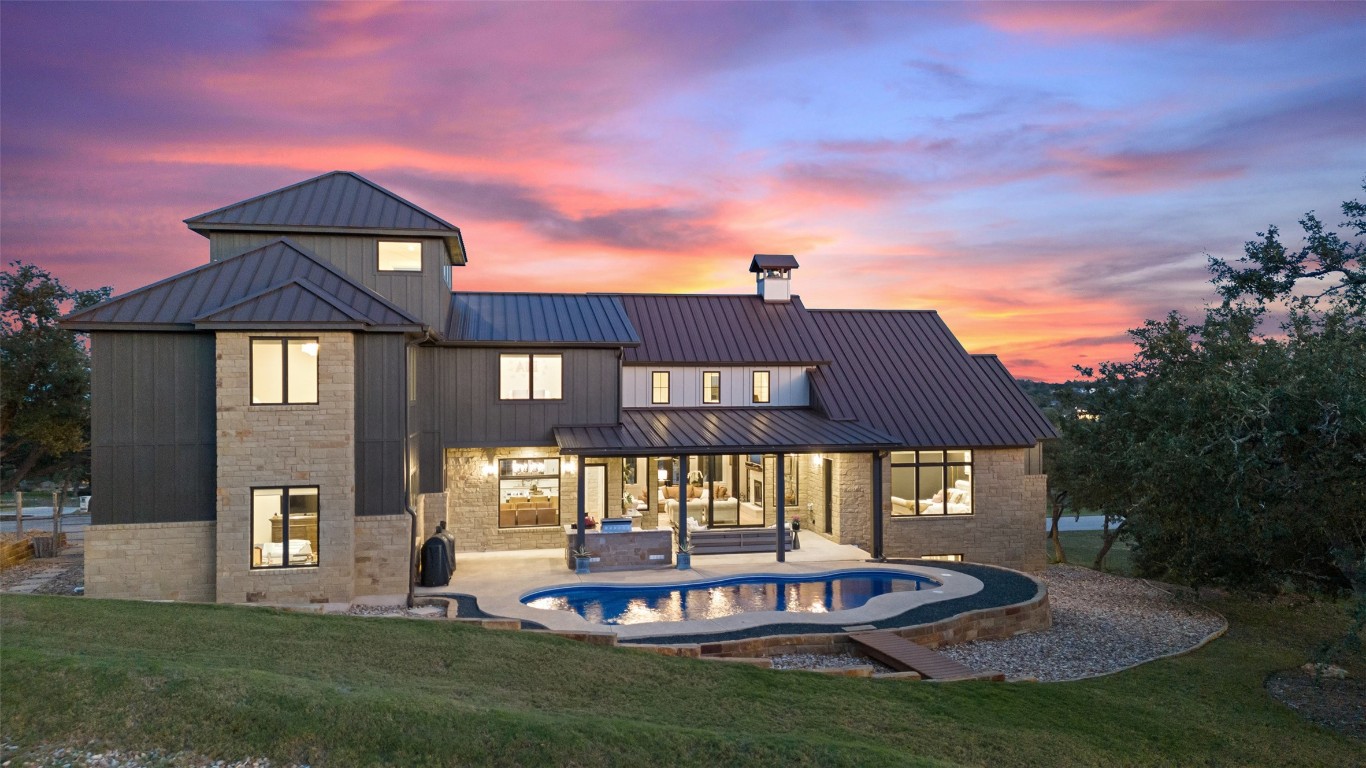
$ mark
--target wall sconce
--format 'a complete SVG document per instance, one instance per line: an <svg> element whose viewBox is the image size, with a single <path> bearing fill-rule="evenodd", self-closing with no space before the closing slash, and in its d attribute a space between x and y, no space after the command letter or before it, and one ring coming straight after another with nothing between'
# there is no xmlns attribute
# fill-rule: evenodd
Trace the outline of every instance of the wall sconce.
<svg viewBox="0 0 1366 768"><path fill-rule="evenodd" d="M818 467L824 455L817 453L812 455L811 459L812 465Z"/></svg>
<svg viewBox="0 0 1366 768"><path fill-rule="evenodd" d="M486 462L483 467L483 475L488 476L493 476L496 472L496 466L491 462Z"/></svg>
<svg viewBox="0 0 1366 768"><path fill-rule="evenodd" d="M572 459L570 460L563 461L564 471L567 474L575 474L577 469L577 459Z"/></svg>

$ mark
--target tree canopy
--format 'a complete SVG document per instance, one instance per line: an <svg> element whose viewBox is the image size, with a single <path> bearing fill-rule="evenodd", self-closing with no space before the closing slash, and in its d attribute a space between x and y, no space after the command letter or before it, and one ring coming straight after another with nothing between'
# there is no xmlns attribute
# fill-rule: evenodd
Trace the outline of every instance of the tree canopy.
<svg viewBox="0 0 1366 768"><path fill-rule="evenodd" d="M72 290L38 266L15 261L0 276L0 380L4 381L0 410L0 486L9 491L30 475L42 476L78 467L89 440L89 358L85 345L77 335L57 325L64 312L89 306L110 297L111 289Z"/></svg>
<svg viewBox="0 0 1366 768"><path fill-rule="evenodd" d="M1063 449L1055 452L1051 481L1065 488L1074 503L1121 518L1139 570L1189 582L1272 589L1289 584L1332 591L1360 587L1366 555L1366 263L1366 206L1352 200L1343 204L1345 237L1327 229L1312 212L1299 221L1305 235L1302 247L1286 247L1274 226L1258 234L1235 263L1210 258L1212 280L1222 301L1193 321L1175 312L1130 332L1138 347L1133 359L1081 370L1090 380L1086 386L1062 388L1057 392Z"/></svg>

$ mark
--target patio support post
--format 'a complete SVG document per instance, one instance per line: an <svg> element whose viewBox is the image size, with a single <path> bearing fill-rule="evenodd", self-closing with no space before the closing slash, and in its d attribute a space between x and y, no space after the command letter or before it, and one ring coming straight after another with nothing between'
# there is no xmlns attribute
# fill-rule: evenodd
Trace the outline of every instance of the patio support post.
<svg viewBox="0 0 1366 768"><path fill-rule="evenodd" d="M574 459L578 463L576 480L577 496L576 502L577 510L577 526L576 547L577 551L582 552L586 549L586 533L585 529L586 519L585 481L584 463L581 455Z"/></svg>
<svg viewBox="0 0 1366 768"><path fill-rule="evenodd" d="M785 457L783 453L777 453L775 462L777 471L776 494L776 518L777 562L785 562L785 531L786 527L785 512Z"/></svg>
<svg viewBox="0 0 1366 768"><path fill-rule="evenodd" d="M872 455L872 558L879 561L885 560L883 542L883 513L882 452L876 450Z"/></svg>
<svg viewBox="0 0 1366 768"><path fill-rule="evenodd" d="M679 552L682 552L687 544L688 534L687 495L688 457L686 454L679 457L679 483L677 487L678 493L678 531L677 536Z"/></svg>

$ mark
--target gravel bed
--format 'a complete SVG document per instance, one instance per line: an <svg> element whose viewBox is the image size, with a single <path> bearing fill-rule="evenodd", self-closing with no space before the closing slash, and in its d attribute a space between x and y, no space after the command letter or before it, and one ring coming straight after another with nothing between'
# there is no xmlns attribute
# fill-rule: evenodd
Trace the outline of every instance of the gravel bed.
<svg viewBox="0 0 1366 768"><path fill-rule="evenodd" d="M873 667L875 673L892 672L892 668L871 659L850 654L786 654L772 657L773 669L790 670L803 670L868 666Z"/></svg>
<svg viewBox="0 0 1366 768"><path fill-rule="evenodd" d="M435 606L425 606L410 608L400 605L352 605L347 612L350 615L365 616L397 617L427 619L445 619L445 609Z"/></svg>
<svg viewBox="0 0 1366 768"><path fill-rule="evenodd" d="M1042 577L1048 588L1052 619L1052 628L999 641L983 641L939 648L939 652L979 671L998 671L1010 678L1033 678L1043 681L1064 681L1114 672L1161 656L1190 649L1211 634L1227 626L1221 617L1184 601L1144 581L1120 577L1074 566L1051 565Z"/></svg>
<svg viewBox="0 0 1366 768"><path fill-rule="evenodd" d="M215 760L188 751L174 752L101 749L98 743L90 742L83 746L43 744L22 748L5 737L0 755L0 768L15 766L35 766L43 768L274 768L277 764L265 758L247 758L235 761ZM309 768L303 764L281 764L281 768Z"/></svg>

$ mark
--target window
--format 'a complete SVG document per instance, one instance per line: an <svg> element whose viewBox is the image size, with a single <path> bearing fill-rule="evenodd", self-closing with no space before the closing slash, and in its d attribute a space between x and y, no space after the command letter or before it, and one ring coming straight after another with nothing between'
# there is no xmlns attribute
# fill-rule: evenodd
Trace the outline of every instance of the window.
<svg viewBox="0 0 1366 768"><path fill-rule="evenodd" d="M557 354L549 355L521 355L505 354L500 356L500 399L507 400L555 400L562 399L562 356Z"/></svg>
<svg viewBox="0 0 1366 768"><path fill-rule="evenodd" d="M559 490L560 486L560 460L556 458L529 458L525 459L499 459L499 528L510 528L542 526L556 526L560 524Z"/></svg>
<svg viewBox="0 0 1366 768"><path fill-rule="evenodd" d="M420 242L379 241L378 246L378 271L393 271L420 272L422 268L422 246Z"/></svg>
<svg viewBox="0 0 1366 768"><path fill-rule="evenodd" d="M752 379L752 403L770 403L770 372L766 370L762 371L754 371Z"/></svg>
<svg viewBox="0 0 1366 768"><path fill-rule="evenodd" d="M319 564L319 487L252 488L251 533L251 568L311 567Z"/></svg>
<svg viewBox="0 0 1366 768"><path fill-rule="evenodd" d="M317 338L256 338L251 340L251 403L255 405L266 404L316 404L318 400L318 366L319 344Z"/></svg>
<svg viewBox="0 0 1366 768"><path fill-rule="evenodd" d="M654 404L668 404L670 397L670 375L668 371L654 371L652 374L652 398L651 402Z"/></svg>
<svg viewBox="0 0 1366 768"><path fill-rule="evenodd" d="M702 375L702 401L706 404L718 404L721 400L721 377L719 371L704 371Z"/></svg>
<svg viewBox="0 0 1366 768"><path fill-rule="evenodd" d="M895 452L891 453L892 516L967 515L973 513L972 465L971 451L961 450L942 451L913 451Z"/></svg>

